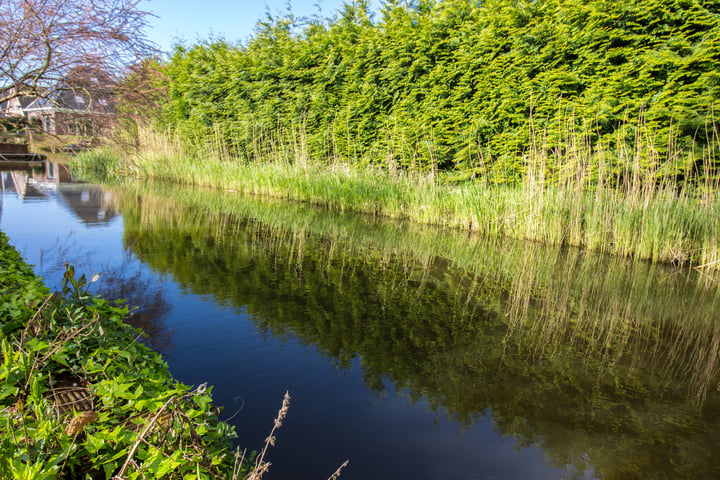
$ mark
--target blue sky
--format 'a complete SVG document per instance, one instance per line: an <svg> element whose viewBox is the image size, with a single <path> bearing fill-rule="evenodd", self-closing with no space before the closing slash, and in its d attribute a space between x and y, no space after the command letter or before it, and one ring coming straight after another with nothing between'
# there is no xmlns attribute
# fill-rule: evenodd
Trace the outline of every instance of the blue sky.
<svg viewBox="0 0 720 480"><path fill-rule="evenodd" d="M193 44L198 39L206 39L211 36L222 37L231 42L244 41L251 35L258 19L264 18L267 6L273 14L286 13L288 0L268 0L262 1L238 0L146 0L140 4L140 8L157 16L149 19L149 27L146 32L149 39L158 44L162 51L169 51L177 38ZM326 17L332 16L343 6L344 0L289 0L294 14L298 16L308 16L317 12L317 4L321 5L321 16Z"/></svg>

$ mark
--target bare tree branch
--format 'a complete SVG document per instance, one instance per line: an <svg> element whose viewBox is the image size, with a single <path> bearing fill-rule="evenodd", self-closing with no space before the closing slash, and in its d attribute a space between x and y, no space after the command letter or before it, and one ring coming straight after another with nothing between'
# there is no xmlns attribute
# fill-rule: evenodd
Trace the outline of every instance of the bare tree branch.
<svg viewBox="0 0 720 480"><path fill-rule="evenodd" d="M138 8L139 0L1 0L0 8L0 102L19 96L47 96L52 88L72 70L78 67L91 67L113 77L120 77L128 65L135 64L139 58L156 53L155 46L146 38L144 31L149 13Z"/></svg>

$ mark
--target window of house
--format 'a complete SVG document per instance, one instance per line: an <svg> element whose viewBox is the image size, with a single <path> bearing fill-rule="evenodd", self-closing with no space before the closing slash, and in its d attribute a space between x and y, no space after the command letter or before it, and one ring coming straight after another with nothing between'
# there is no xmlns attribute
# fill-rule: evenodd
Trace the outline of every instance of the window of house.
<svg viewBox="0 0 720 480"><path fill-rule="evenodd" d="M99 101L100 105L105 106L107 106L107 100L103 99L100 99Z"/></svg>
<svg viewBox="0 0 720 480"><path fill-rule="evenodd" d="M42 118L43 131L46 133L54 133L53 125L51 116L45 114Z"/></svg>
<svg viewBox="0 0 720 480"><path fill-rule="evenodd" d="M80 95L76 95L75 98L76 103L84 103L84 98Z"/></svg>

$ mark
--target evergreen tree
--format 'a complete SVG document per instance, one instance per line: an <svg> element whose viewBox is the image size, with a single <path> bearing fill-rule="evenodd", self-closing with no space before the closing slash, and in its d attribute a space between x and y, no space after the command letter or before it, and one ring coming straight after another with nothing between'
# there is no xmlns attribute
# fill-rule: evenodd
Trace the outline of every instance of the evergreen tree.
<svg viewBox="0 0 720 480"><path fill-rule="evenodd" d="M716 98L720 95L720 2L716 0L642 0L634 3L603 0L444 0L386 1L374 17L366 0L348 2L333 18L300 21L291 14L261 21L247 45L231 45L219 39L177 49L167 66L171 99L165 111L165 122L198 139L220 134L235 151L250 161L278 149L303 146L309 159L377 163L388 168L437 169L492 176L498 181L517 181L524 169L515 159L536 144L560 152L567 147L568 136L580 132L612 149L634 141L641 130L655 139L652 148L663 154L673 133L682 148L707 148L714 130L706 128Z"/></svg>

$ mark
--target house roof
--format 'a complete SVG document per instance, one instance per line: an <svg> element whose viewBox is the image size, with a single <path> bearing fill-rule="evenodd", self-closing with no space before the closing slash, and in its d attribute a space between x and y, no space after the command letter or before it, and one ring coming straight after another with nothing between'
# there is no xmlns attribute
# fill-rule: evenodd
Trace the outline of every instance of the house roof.
<svg viewBox="0 0 720 480"><path fill-rule="evenodd" d="M31 98L29 102L22 107L25 112L60 111L87 114L115 114L114 103L114 82L106 74L99 70L88 66L79 66L70 71L54 91L45 97Z"/></svg>
<svg viewBox="0 0 720 480"><path fill-rule="evenodd" d="M62 88L55 91L50 97L34 99L28 106L23 109L27 112L38 111L67 111L81 113L109 114L114 113L112 98L111 94L104 92L89 92L86 90L66 88Z"/></svg>
<svg viewBox="0 0 720 480"><path fill-rule="evenodd" d="M26 96L25 94L20 96L0 101L0 114L6 113L10 109L19 108L23 110L31 104L35 99L35 97ZM14 94L15 90L15 86L0 89L0 97L7 93Z"/></svg>
<svg viewBox="0 0 720 480"><path fill-rule="evenodd" d="M28 111L51 110L53 106L49 98L36 98L23 110Z"/></svg>
<svg viewBox="0 0 720 480"><path fill-rule="evenodd" d="M21 108L25 109L28 106L36 99L33 97L26 96L22 96L17 100L19 100Z"/></svg>

